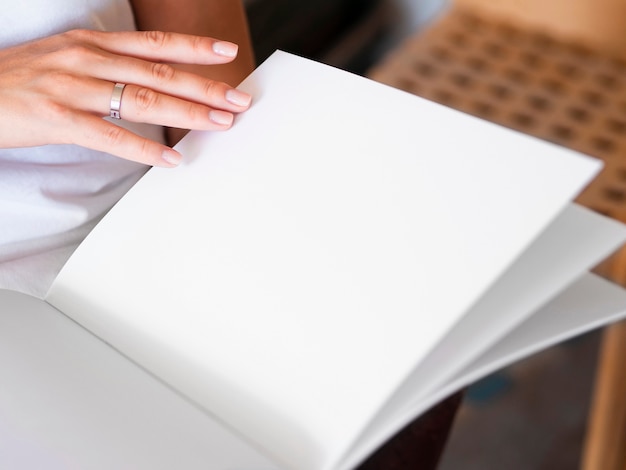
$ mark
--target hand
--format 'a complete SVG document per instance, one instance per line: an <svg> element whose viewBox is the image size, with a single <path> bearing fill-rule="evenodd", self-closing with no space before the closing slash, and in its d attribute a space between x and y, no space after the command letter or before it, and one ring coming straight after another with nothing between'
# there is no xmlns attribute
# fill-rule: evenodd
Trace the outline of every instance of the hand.
<svg viewBox="0 0 626 470"><path fill-rule="evenodd" d="M0 148L19 147L64 143L76 144L154 166L172 167L177 165L182 157L179 153L160 143L148 140L103 119L109 113L111 97L115 83L124 83L120 112L122 119L187 129L226 130L232 125L235 113L245 111L250 105L250 96L225 84L175 69L167 63L212 65L229 63L237 56L237 46L232 43L204 37L158 32L106 32L75 30L0 51Z"/></svg>

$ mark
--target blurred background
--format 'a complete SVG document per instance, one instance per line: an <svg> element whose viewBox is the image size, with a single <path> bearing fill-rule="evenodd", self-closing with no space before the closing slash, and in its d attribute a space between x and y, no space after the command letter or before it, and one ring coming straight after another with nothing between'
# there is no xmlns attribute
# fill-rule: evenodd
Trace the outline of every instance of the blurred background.
<svg viewBox="0 0 626 470"><path fill-rule="evenodd" d="M409 34L417 30L444 9L447 0L318 0L314 2L291 0L246 0L251 32L258 60L262 61L276 49L280 49L332 64L357 73L364 73L379 57Z"/></svg>
<svg viewBox="0 0 626 470"><path fill-rule="evenodd" d="M626 2L622 0L419 0L247 0L251 31L259 62L277 48L322 61L552 142L604 159L605 169L577 202L618 220L626 222ZM466 390L438 468L443 470L474 469L626 470L626 326L620 325L587 334L549 349L483 379ZM624 285L626 279L626 254L618 252L596 272Z"/></svg>

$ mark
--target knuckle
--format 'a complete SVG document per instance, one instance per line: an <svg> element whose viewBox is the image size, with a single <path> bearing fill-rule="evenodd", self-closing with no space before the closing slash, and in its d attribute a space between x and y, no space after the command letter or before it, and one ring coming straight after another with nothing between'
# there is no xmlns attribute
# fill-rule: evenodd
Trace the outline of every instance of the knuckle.
<svg viewBox="0 0 626 470"><path fill-rule="evenodd" d="M102 137L106 145L114 147L122 143L124 135L124 130L120 127L116 125L112 124L112 125L108 126L104 129Z"/></svg>
<svg viewBox="0 0 626 470"><path fill-rule="evenodd" d="M95 31L84 29L73 29L62 33L62 36L69 40L71 42L89 42L94 36Z"/></svg>
<svg viewBox="0 0 626 470"><path fill-rule="evenodd" d="M205 52L206 52L206 38L199 36L193 36L191 42L191 46L190 46L194 53L198 53L201 54Z"/></svg>
<svg viewBox="0 0 626 470"><path fill-rule="evenodd" d="M186 115L188 120L193 123L201 123L205 122L209 114L208 109L203 106L199 105L195 103L189 102L186 107Z"/></svg>
<svg viewBox="0 0 626 470"><path fill-rule="evenodd" d="M148 46L155 49L159 49L163 47L166 43L170 34L160 31L147 31L143 33Z"/></svg>
<svg viewBox="0 0 626 470"><path fill-rule="evenodd" d="M204 82L203 91L205 95L205 96L210 97L208 98L213 97L220 92L219 87L220 89L220 83L216 81L212 80L208 80Z"/></svg>
<svg viewBox="0 0 626 470"><path fill-rule="evenodd" d="M42 44L39 51L41 63L51 68L55 68L80 69L84 68L86 63L98 57L97 48L93 39L94 31L75 29L50 37L45 40L45 46Z"/></svg>
<svg viewBox="0 0 626 470"><path fill-rule="evenodd" d="M154 63L150 65L151 73L153 77L156 81L160 83L167 82L173 79L175 74L175 69L171 66L167 64L163 63Z"/></svg>
<svg viewBox="0 0 626 470"><path fill-rule="evenodd" d="M138 153L139 159L144 162L149 163L157 159L156 158L154 150L154 146L152 142L146 139L142 139L139 144Z"/></svg>
<svg viewBox="0 0 626 470"><path fill-rule="evenodd" d="M74 89L78 81L77 77L71 73L59 70L49 72L47 79L46 89L50 89L55 91L56 93L66 96L69 91Z"/></svg>
<svg viewBox="0 0 626 470"><path fill-rule="evenodd" d="M78 42L74 42L67 45L61 50L59 51L58 58L59 61L71 67L77 67L89 62L94 58L95 53L93 48L85 43Z"/></svg>
<svg viewBox="0 0 626 470"><path fill-rule="evenodd" d="M138 109L144 111L149 110L154 108L158 105L159 99L159 94L152 90L147 88L139 88L135 95L135 102Z"/></svg>
<svg viewBox="0 0 626 470"><path fill-rule="evenodd" d="M71 117L73 110L62 104L54 100L50 99L43 99L39 104L39 112L41 116L45 118L48 122L63 123L68 121Z"/></svg>

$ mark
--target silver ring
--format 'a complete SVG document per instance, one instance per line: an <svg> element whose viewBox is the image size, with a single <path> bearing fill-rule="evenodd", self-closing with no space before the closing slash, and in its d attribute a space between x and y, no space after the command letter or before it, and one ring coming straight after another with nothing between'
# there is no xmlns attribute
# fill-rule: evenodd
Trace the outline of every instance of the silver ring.
<svg viewBox="0 0 626 470"><path fill-rule="evenodd" d="M110 117L117 119L121 119L120 111L122 94L125 86L125 84L120 83L116 83L113 89L110 102Z"/></svg>

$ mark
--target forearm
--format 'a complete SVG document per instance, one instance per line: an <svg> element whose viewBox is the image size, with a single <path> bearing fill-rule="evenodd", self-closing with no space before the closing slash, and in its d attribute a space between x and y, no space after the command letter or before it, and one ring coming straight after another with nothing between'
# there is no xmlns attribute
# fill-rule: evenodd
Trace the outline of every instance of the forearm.
<svg viewBox="0 0 626 470"><path fill-rule="evenodd" d="M230 64L217 66L202 66L186 65L184 69L237 86L254 68L254 56L249 34L247 20L241 0L131 0L138 29L143 30L159 30L207 36L230 41L239 45L239 51L237 59Z"/></svg>
<svg viewBox="0 0 626 470"><path fill-rule="evenodd" d="M236 87L254 68L255 64L246 15L241 0L131 0L138 30L158 30L206 36L222 39L238 44L239 50L237 58L231 63L217 66L195 65L177 65L177 67L212 79L225 82ZM173 146L187 133L185 129L167 128L166 133L168 143Z"/></svg>

